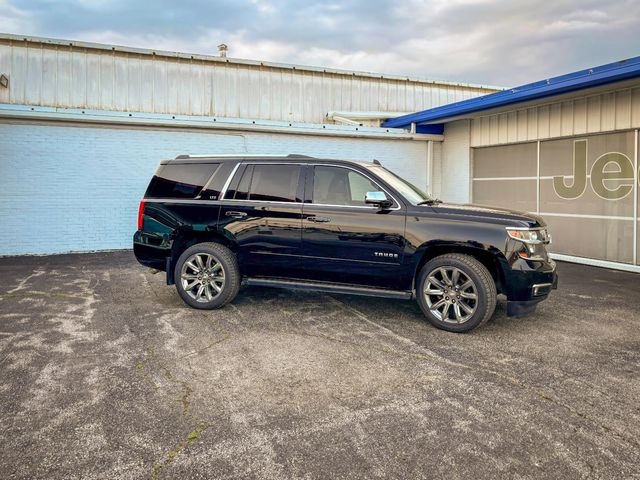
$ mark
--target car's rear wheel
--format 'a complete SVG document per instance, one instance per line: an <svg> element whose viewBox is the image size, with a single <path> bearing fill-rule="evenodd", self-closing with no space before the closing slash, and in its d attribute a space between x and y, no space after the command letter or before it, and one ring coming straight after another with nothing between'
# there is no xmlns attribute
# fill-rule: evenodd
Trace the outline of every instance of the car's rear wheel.
<svg viewBox="0 0 640 480"><path fill-rule="evenodd" d="M174 270L174 279L178 293L189 306L200 309L212 309L219 308L234 299L238 292L240 284L240 275L235 255L225 246L215 243L198 243L186 249L179 257Z"/></svg>
<svg viewBox="0 0 640 480"><path fill-rule="evenodd" d="M462 254L447 254L435 258L426 263L419 274L416 295L419 304L430 323L441 329L454 332L464 332L469 331L485 323L494 314L497 298L496 286L492 276L485 266L475 258Z"/></svg>

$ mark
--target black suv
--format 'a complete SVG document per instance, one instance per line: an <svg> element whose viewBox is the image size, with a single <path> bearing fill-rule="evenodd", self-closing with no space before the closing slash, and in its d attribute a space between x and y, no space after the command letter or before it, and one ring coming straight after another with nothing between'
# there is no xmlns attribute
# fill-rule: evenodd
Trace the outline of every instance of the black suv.
<svg viewBox="0 0 640 480"><path fill-rule="evenodd" d="M486 322L494 312L498 293L506 295L508 315L521 315L531 312L556 286L555 264L548 256L544 245L551 241L542 218L518 212L473 206L443 204L375 162L371 163L312 158L301 155L278 156L182 156L161 163L140 204L134 251L140 264L166 272L167 284L174 284L183 300L193 308L215 309L233 300L242 284L304 289L403 299L415 298L426 316L435 327L457 332L468 331Z"/></svg>

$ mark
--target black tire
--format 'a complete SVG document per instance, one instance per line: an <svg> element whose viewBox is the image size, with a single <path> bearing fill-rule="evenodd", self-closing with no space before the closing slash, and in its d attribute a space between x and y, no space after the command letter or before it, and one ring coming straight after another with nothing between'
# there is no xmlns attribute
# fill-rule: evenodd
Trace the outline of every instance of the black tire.
<svg viewBox="0 0 640 480"><path fill-rule="evenodd" d="M416 290L416 298L421 309L431 324L438 328L452 332L467 332L484 324L494 313L497 300L496 286L492 276L485 266L472 256L461 254L445 254L432 259L423 266L419 274ZM454 286L454 281L448 282L444 281L443 270L447 279L452 280L454 273L458 280ZM443 292L427 296L426 292ZM434 309L440 301L445 303ZM464 291L459 289L467 285ZM446 287L441 289L439 284ZM469 285L468 280L474 282Z"/></svg>
<svg viewBox="0 0 640 480"><path fill-rule="evenodd" d="M174 279L177 291L185 303L195 309L215 309L223 306L234 299L239 291L240 283L240 275L236 257L233 252L223 245L216 243L198 243L186 249L179 257L174 269ZM185 264L190 260L192 265L198 266L196 255L204 265L208 259L212 260L209 268L206 264L199 272ZM192 288L186 289L193 281L198 282ZM183 271L190 280L182 280ZM221 276L225 279L220 281ZM201 285L203 290L199 291Z"/></svg>

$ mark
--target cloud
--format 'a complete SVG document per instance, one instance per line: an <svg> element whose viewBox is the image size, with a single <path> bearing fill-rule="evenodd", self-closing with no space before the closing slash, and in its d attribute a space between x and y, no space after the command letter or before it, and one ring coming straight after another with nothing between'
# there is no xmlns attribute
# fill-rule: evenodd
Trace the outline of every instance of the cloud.
<svg viewBox="0 0 640 480"><path fill-rule="evenodd" d="M29 15L28 13L11 4L8 0L0 0L0 31L9 32L14 32L22 29L27 28Z"/></svg>
<svg viewBox="0 0 640 480"><path fill-rule="evenodd" d="M471 0L407 0L392 2L382 0L324 1L316 3L287 0L137 0L18 0L0 0L0 29L19 34L48 36L215 55L217 44L224 42L230 46L229 56L262 60L372 71L455 81L511 86L640 54L637 36L640 25L640 1L628 0L607 3L593 0L517 1Z"/></svg>

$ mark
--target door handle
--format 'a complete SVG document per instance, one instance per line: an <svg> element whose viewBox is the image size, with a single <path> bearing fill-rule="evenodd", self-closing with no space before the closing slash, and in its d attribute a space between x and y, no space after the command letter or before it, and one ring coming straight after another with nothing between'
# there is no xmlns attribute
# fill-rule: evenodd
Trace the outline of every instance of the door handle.
<svg viewBox="0 0 640 480"><path fill-rule="evenodd" d="M237 218L242 218L247 216L247 213L245 212L233 211L228 211L224 214L228 217Z"/></svg>
<svg viewBox="0 0 640 480"><path fill-rule="evenodd" d="M316 223L327 223L331 221L331 219L327 217L311 216L306 218L308 219L306 220Z"/></svg>

